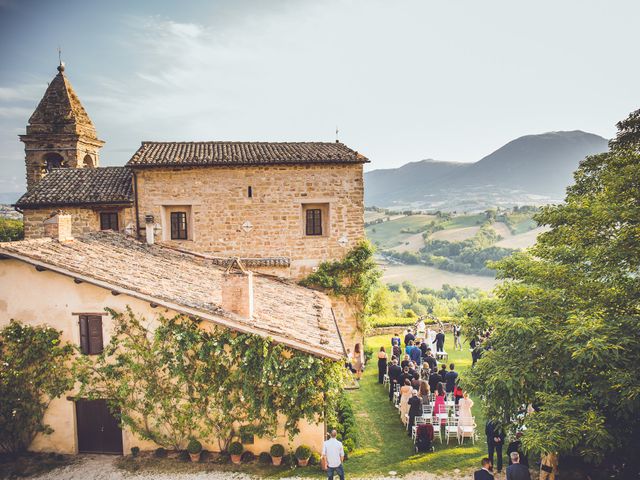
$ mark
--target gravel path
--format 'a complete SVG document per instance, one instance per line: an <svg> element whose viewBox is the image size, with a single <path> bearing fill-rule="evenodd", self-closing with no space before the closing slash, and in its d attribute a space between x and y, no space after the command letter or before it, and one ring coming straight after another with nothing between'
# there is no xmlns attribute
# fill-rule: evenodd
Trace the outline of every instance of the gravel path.
<svg viewBox="0 0 640 480"><path fill-rule="evenodd" d="M257 477L241 473L223 472L171 473L131 473L118 469L113 462L119 457L98 455L81 455L76 463L33 478L37 480L256 480ZM405 480L460 480L473 477L458 475L448 476L436 475L420 472L415 472L401 477ZM394 476L369 478L366 480L393 480L399 478ZM300 477L291 477L283 480L306 480ZM347 471L347 479L356 480L349 476Z"/></svg>

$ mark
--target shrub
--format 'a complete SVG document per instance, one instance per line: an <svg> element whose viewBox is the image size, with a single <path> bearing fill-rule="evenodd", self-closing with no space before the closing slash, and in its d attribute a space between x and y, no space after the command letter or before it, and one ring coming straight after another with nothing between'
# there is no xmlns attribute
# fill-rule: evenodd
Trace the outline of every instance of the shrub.
<svg viewBox="0 0 640 480"><path fill-rule="evenodd" d="M271 446L270 451L270 455L273 457L283 457L285 451L284 447L280 444L275 444Z"/></svg>
<svg viewBox="0 0 640 480"><path fill-rule="evenodd" d="M190 456L188 451L186 450L180 450L177 459L180 461L185 462L189 462L190 460Z"/></svg>
<svg viewBox="0 0 640 480"><path fill-rule="evenodd" d="M136 446L135 446L131 448L131 454L133 457L137 457L138 456L140 452L140 448Z"/></svg>
<svg viewBox="0 0 640 480"><path fill-rule="evenodd" d="M294 457L294 456L290 454L286 454L282 456L282 465L289 466L295 464Z"/></svg>
<svg viewBox="0 0 640 480"><path fill-rule="evenodd" d="M309 458L309 464L312 465L317 465L320 463L321 457L317 452L312 452L310 457Z"/></svg>
<svg viewBox="0 0 640 480"><path fill-rule="evenodd" d="M241 458L242 462L246 462L246 463L255 461L256 457L253 453L249 451L246 451L242 453Z"/></svg>
<svg viewBox="0 0 640 480"><path fill-rule="evenodd" d="M355 447L355 442L352 438L348 438L344 440L343 445L344 449L352 452Z"/></svg>
<svg viewBox="0 0 640 480"><path fill-rule="evenodd" d="M73 346L61 343L61 332L52 328L43 326L34 327L12 320L9 324L0 330L0 353L2 364L0 368L0 441L0 450L10 454L15 454L25 451L38 433L47 435L53 432L52 428L43 422L45 413L51 401L59 397L73 386L72 366Z"/></svg>
<svg viewBox="0 0 640 480"><path fill-rule="evenodd" d="M0 218L0 240L1 242L22 240L24 237L24 224L22 220L13 219L5 218Z"/></svg>
<svg viewBox="0 0 640 480"><path fill-rule="evenodd" d="M307 459L310 457L311 453L311 449L309 446L305 445L301 445L296 448L295 454L296 458L302 460Z"/></svg>
<svg viewBox="0 0 640 480"><path fill-rule="evenodd" d="M271 464L272 462L271 455L267 452L261 452L258 457L258 462L261 464Z"/></svg>
<svg viewBox="0 0 640 480"><path fill-rule="evenodd" d="M158 447L154 452L154 456L157 458L166 458L167 456L167 452L165 448L161 447Z"/></svg>
<svg viewBox="0 0 640 480"><path fill-rule="evenodd" d="M232 442L229 447L228 451L230 455L240 455L242 454L244 449L243 445L239 442L235 441L237 442Z"/></svg>
<svg viewBox="0 0 640 480"><path fill-rule="evenodd" d="M191 454L197 454L201 452L202 450L202 444L197 440L192 438L189 442L187 447L187 451Z"/></svg>

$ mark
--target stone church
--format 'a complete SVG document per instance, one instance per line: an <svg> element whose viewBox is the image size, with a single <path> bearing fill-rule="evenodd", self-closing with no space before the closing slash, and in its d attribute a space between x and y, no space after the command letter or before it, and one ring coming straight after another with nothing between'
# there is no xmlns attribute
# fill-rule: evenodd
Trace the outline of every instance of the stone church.
<svg viewBox="0 0 640 480"><path fill-rule="evenodd" d="M266 337L309 354L341 361L363 338L357 327L355 310L347 302L298 285L297 281L313 271L320 262L340 259L364 237L363 168L368 159L339 142L143 142L124 167L100 167L100 149L104 144L60 65L20 139L25 145L27 191L14 205L24 215L25 241L0 243L0 328L13 319L35 324L46 323L62 331L64 340L77 344L84 355L98 354L108 342L114 328L104 308L122 310L127 306L152 321L160 315L186 314L202 320L203 329L213 325ZM104 401L76 399L71 395L52 401L45 419L56 431L51 435L38 435L30 448L41 451L122 453L132 446L155 448L114 424ZM324 434L324 425L303 424L294 442L320 449ZM280 439L258 439L246 448L258 454L274 442L286 443L284 430ZM226 267L238 258L243 272L230 272Z"/></svg>

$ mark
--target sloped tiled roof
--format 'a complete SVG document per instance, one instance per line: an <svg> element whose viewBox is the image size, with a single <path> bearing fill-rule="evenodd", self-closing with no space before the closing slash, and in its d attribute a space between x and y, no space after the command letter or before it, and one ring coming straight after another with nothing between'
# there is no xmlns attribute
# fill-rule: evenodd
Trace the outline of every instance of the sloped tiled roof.
<svg viewBox="0 0 640 480"><path fill-rule="evenodd" d="M222 309L221 290L224 269L214 265L211 261L156 245L150 246L114 232L93 232L69 242L62 242L48 238L0 243L0 255L16 259L147 301L241 332L258 334L296 349L320 356L338 359L344 357L344 350L331 308L331 302L325 294L282 280L254 273L254 317L248 320Z"/></svg>
<svg viewBox="0 0 640 480"><path fill-rule="evenodd" d="M234 142L212 141L210 142L143 142L141 146L129 161L127 165L134 167L193 166L273 165L282 164L309 164L366 163L369 159L341 143L323 142Z"/></svg>
<svg viewBox="0 0 640 480"><path fill-rule="evenodd" d="M80 134L93 139L97 138L95 127L81 103L64 73L64 66L58 67L59 72L50 83L36 109L30 118L27 128L27 134L59 134L63 133L72 134Z"/></svg>
<svg viewBox="0 0 640 480"><path fill-rule="evenodd" d="M133 202L132 173L128 167L102 167L100 168L63 168L55 169L44 177L30 190L21 197L15 205L20 208L54 206L100 204L127 204Z"/></svg>

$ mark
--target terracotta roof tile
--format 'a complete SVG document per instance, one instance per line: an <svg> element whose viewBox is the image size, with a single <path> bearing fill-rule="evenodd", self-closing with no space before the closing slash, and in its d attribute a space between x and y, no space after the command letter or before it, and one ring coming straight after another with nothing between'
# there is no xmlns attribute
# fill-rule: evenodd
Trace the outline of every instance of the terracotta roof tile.
<svg viewBox="0 0 640 480"><path fill-rule="evenodd" d="M321 142L221 142L212 141L210 142L143 142L141 146L129 161L127 165L134 167L191 166L275 165L284 164L324 164L347 163L367 163L369 159L341 143Z"/></svg>
<svg viewBox="0 0 640 480"><path fill-rule="evenodd" d="M20 208L52 206L103 204L128 204L133 202L132 171L126 167L79 168L65 168L55 169L44 177L30 190L21 197L15 205Z"/></svg>
<svg viewBox="0 0 640 480"><path fill-rule="evenodd" d="M179 312L182 307L185 313L196 314L205 319L239 331L248 332L270 337L276 341L313 354L337 359L344 355L341 339L331 311L331 302L325 294L289 282L254 273L254 318L247 320L225 311L221 308L221 286L224 269L214 265L212 261L156 245L150 246L113 232L93 232L68 243L46 238L0 243L0 254L43 265L61 273L105 284L113 290L123 289L147 299L151 297L161 305L175 305Z"/></svg>

